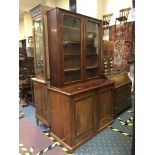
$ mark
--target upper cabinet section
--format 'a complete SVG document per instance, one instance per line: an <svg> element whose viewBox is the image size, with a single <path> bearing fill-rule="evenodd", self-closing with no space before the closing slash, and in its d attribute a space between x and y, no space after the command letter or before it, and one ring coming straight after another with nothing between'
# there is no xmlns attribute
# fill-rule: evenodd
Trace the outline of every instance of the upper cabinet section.
<svg viewBox="0 0 155 155"><path fill-rule="evenodd" d="M33 25L33 29L34 43L35 55L34 53L35 63L35 74L36 78L37 78L41 79L46 80L50 79L49 68L49 63L48 46L48 41L47 24L47 17L46 13L50 8L46 6L40 5L37 6L31 10L30 11L32 17Z"/></svg>
<svg viewBox="0 0 155 155"><path fill-rule="evenodd" d="M58 8L55 8L48 11L47 10L48 32L49 49L50 69L51 85L58 87L63 87L64 85L76 82L80 82L85 81L89 79L98 78L101 76L101 58L102 26L102 22L99 20L72 12Z"/></svg>

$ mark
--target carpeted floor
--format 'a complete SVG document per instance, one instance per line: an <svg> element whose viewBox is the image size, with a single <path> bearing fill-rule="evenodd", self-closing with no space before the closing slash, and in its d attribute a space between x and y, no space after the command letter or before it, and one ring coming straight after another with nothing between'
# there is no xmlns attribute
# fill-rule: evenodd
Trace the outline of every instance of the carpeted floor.
<svg viewBox="0 0 155 155"><path fill-rule="evenodd" d="M129 109L121 114L116 118L111 126L112 128L107 127L101 132L95 136L93 137L84 144L77 149L74 153L74 155L131 155L132 141L132 137L130 137L130 135L132 136L133 132L133 128L132 124L133 120L130 120L129 123L131 126L126 125L122 125L118 119L119 118L124 122L126 122L129 118L133 117L134 106L134 97L133 95L132 104L133 102L133 107ZM35 118L35 108L31 105L30 105L26 107L19 106L19 110L24 113L24 117L28 118L33 124L37 126ZM38 127L43 131L48 129L41 123L39 123ZM114 128L114 130L111 129Z"/></svg>

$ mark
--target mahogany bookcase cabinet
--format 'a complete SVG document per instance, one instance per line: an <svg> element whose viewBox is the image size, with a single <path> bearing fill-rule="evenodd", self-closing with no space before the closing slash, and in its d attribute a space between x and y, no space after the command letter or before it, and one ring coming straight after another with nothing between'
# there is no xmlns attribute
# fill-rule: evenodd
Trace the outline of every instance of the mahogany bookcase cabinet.
<svg viewBox="0 0 155 155"><path fill-rule="evenodd" d="M101 70L101 53L102 49L101 45L102 41L102 21L76 13L68 11L63 9L58 8L54 8L48 11L47 10L48 32L49 49L50 77L50 87L48 87L48 99L50 106L51 132L52 136L64 145L71 151L75 149L85 141L94 135L113 121L113 103L112 99L113 91L114 84L107 80L102 80Z"/></svg>
<svg viewBox="0 0 155 155"><path fill-rule="evenodd" d="M38 124L39 121L43 122L47 127L50 127L50 120L48 99L47 92L47 87L49 86L50 80L49 68L48 43L47 23L47 17L46 13L50 8L47 6L41 5L41 4L30 10L31 15L33 24L34 47L35 69L35 78L32 78L33 98L34 103L36 110L36 114L35 116Z"/></svg>

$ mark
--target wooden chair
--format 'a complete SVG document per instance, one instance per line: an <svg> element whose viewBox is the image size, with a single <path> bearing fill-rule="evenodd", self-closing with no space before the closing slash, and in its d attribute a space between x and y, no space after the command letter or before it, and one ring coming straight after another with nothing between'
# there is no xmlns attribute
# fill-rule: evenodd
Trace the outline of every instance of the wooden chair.
<svg viewBox="0 0 155 155"><path fill-rule="evenodd" d="M109 25L111 18L111 16L114 14L112 13L108 14L103 15L103 29L104 27L106 31L109 27Z"/></svg>
<svg viewBox="0 0 155 155"><path fill-rule="evenodd" d="M131 7L123 9L122 9L118 12L120 12L120 17L116 18L115 23L116 26L116 22L119 21L121 25L122 21L123 23L127 22L128 17L129 13L129 12L131 9Z"/></svg>

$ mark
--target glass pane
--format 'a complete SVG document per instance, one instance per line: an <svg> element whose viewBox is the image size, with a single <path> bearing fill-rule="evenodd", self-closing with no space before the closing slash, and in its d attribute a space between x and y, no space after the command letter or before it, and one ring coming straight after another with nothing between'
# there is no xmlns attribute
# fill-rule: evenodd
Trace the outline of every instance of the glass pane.
<svg viewBox="0 0 155 155"><path fill-rule="evenodd" d="M87 34L86 42L87 46L86 44L87 51L86 56L86 64L87 78L94 77L98 75L98 56L99 44L98 27L99 27L97 23L92 22L88 21L86 24L86 36Z"/></svg>
<svg viewBox="0 0 155 155"><path fill-rule="evenodd" d="M35 39L36 55L37 71L37 76L41 76L41 78L44 74L43 63L43 29L42 25L41 18L38 19L34 21L34 30L35 36L34 34Z"/></svg>
<svg viewBox="0 0 155 155"><path fill-rule="evenodd" d="M77 18L71 16L65 15L63 17L63 25L66 26L78 28L80 28L80 20Z"/></svg>
<svg viewBox="0 0 155 155"><path fill-rule="evenodd" d="M66 15L64 15L63 18L63 41L64 59L64 80L65 80L64 82L76 81L81 79L81 44L80 27L80 19Z"/></svg>
<svg viewBox="0 0 155 155"><path fill-rule="evenodd" d="M87 72L87 77L89 78L94 77L98 75L98 68L93 68L89 69L88 67Z"/></svg>
<svg viewBox="0 0 155 155"><path fill-rule="evenodd" d="M86 26L87 28L88 29L86 30L93 31L97 32L98 30L98 24L93 22L88 21Z"/></svg>
<svg viewBox="0 0 155 155"><path fill-rule="evenodd" d="M73 71L65 72L64 74L64 78L65 82L76 81L80 79L81 77L81 71L80 70L78 71Z"/></svg>
<svg viewBox="0 0 155 155"><path fill-rule="evenodd" d="M74 29L69 27L65 27L64 25L63 30L63 42L64 44L69 43L80 43L80 29Z"/></svg>

